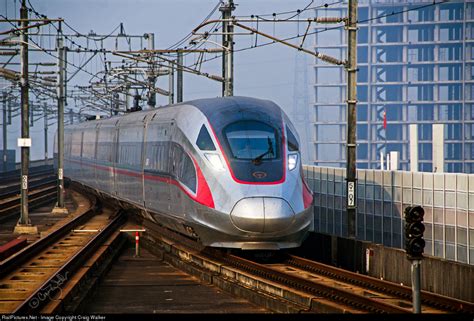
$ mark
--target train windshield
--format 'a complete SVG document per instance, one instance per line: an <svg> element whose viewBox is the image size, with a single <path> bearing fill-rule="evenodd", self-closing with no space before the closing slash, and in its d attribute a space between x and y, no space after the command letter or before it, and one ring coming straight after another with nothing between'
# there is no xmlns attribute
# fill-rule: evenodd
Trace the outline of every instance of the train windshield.
<svg viewBox="0 0 474 321"><path fill-rule="evenodd" d="M232 158L243 160L256 160L254 159L267 160L278 158L277 133L274 128L262 122L246 120L244 121L237 121L224 128L224 133L230 148Z"/></svg>

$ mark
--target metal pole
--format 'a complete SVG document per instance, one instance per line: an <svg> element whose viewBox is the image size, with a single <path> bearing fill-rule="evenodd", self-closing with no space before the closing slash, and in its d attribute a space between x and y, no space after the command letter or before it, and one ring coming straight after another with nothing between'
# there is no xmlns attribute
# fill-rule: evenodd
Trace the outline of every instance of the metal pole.
<svg viewBox="0 0 474 321"><path fill-rule="evenodd" d="M421 313L421 299L420 295L421 287L421 260L413 260L411 266L412 291L413 301L413 313L417 314Z"/></svg>
<svg viewBox="0 0 474 321"><path fill-rule="evenodd" d="M169 64L169 103L170 105L174 103L174 71L173 64L171 61Z"/></svg>
<svg viewBox="0 0 474 321"><path fill-rule="evenodd" d="M222 68L222 75L224 79L222 91L222 96L233 96L233 32L234 26L228 21L223 21L223 27L222 44L225 50L223 55ZM224 20L230 19L232 15L232 12L235 8L233 0L228 0L228 3L220 7Z"/></svg>
<svg viewBox="0 0 474 321"><path fill-rule="evenodd" d="M347 166L346 171L347 187L346 192L347 202L348 228L348 237L355 238L356 233L355 224L357 205L356 159L356 108L357 98L356 94L357 50L357 0L349 0L348 5L348 21L346 25L348 32L348 57L346 66L347 76L347 142L346 146L347 152Z"/></svg>
<svg viewBox="0 0 474 321"><path fill-rule="evenodd" d="M183 52L178 50L177 57L178 62L177 60L178 65L177 70L177 103L181 103L183 100L183 67L182 69L183 63Z"/></svg>
<svg viewBox="0 0 474 321"><path fill-rule="evenodd" d="M2 128L3 134L3 158L2 156L3 162L3 172L7 172L7 108L6 104L7 100L7 95L5 91L3 94L3 124Z"/></svg>
<svg viewBox="0 0 474 321"><path fill-rule="evenodd" d="M48 157L48 124L47 109L47 105L45 102L43 107L44 119L44 145L45 157L45 161L47 161Z"/></svg>
<svg viewBox="0 0 474 321"><path fill-rule="evenodd" d="M150 54L148 82L149 89L148 94L148 105L153 108L156 106L156 101L155 84L156 80L154 66L154 58L153 54ZM148 33L148 46L149 50L154 50L155 48L155 40L154 33Z"/></svg>
<svg viewBox="0 0 474 321"><path fill-rule="evenodd" d="M28 33L27 29L23 29L21 32L21 44L20 48L21 64L21 76L20 80L21 98L21 138L24 139L21 148L21 216L18 225L26 225L30 223L28 215L28 186L29 164L29 148L25 142L29 139L29 95L28 72ZM21 25L22 29L27 27L28 12L26 5L26 0L22 0L20 12L20 16L22 20Z"/></svg>
<svg viewBox="0 0 474 321"><path fill-rule="evenodd" d="M52 213L62 214L67 212L64 203L64 153L64 114L65 92L65 78L64 78L66 58L66 47L63 46L63 39L60 35L61 25L60 23L57 41L58 59L57 93L58 111L58 133L57 137L58 155L58 173L57 204Z"/></svg>

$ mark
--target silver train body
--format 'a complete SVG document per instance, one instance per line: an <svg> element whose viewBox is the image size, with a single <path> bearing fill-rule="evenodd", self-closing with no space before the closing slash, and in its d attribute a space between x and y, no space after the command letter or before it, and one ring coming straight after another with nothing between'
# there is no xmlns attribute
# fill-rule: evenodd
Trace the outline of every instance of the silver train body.
<svg viewBox="0 0 474 321"><path fill-rule="evenodd" d="M277 249L298 247L307 235L312 222L312 193L303 178L297 133L286 114L272 101L243 97L202 99L140 112L68 126L65 130L65 156L64 169L65 177L89 187L97 192L131 204L147 219L199 240L205 246L247 249Z"/></svg>

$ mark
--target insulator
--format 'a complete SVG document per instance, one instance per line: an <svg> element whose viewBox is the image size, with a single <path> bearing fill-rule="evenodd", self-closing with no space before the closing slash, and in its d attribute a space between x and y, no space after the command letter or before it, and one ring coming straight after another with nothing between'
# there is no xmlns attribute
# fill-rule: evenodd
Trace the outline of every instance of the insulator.
<svg viewBox="0 0 474 321"><path fill-rule="evenodd" d="M344 18L338 17L318 17L317 19L316 17L316 22L321 23L339 23L344 21Z"/></svg>
<svg viewBox="0 0 474 321"><path fill-rule="evenodd" d="M338 65L342 65L345 63L342 61L337 59L330 56L328 56L324 54L318 53L317 57L322 60L332 64Z"/></svg>

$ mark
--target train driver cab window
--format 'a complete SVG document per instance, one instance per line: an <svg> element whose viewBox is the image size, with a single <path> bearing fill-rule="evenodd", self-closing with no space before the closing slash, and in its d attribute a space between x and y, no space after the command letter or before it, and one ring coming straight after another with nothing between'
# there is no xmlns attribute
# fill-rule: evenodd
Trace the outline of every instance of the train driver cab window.
<svg viewBox="0 0 474 321"><path fill-rule="evenodd" d="M278 158L278 153L279 149L277 143L277 133L274 128L264 123L257 121L245 120L233 123L224 128L224 135L226 138L231 151L232 157L239 160L252 160L258 158L265 160L275 159Z"/></svg>
<svg viewBox="0 0 474 321"><path fill-rule="evenodd" d="M214 144L207 129L206 129L205 125L202 125L197 139L196 144L201 150L206 151L215 151L216 149Z"/></svg>
<svg viewBox="0 0 474 321"><path fill-rule="evenodd" d="M294 152L299 150L299 145L297 140L295 136L288 126L286 126L287 137L288 149L290 152Z"/></svg>

